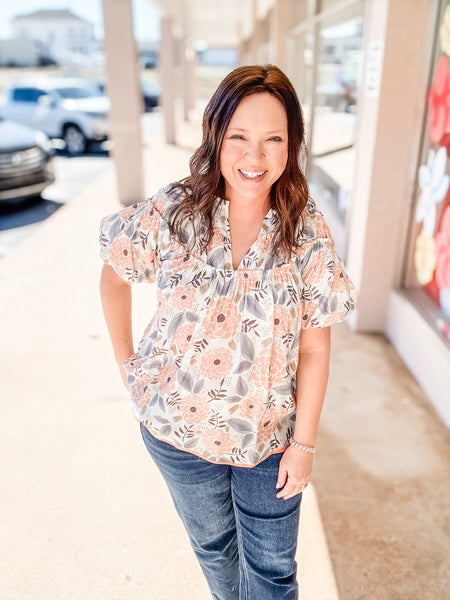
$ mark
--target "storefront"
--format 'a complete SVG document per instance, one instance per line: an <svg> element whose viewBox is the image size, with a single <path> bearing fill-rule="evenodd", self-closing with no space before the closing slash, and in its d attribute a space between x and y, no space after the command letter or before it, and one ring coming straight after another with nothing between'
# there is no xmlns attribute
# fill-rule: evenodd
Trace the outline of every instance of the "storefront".
<svg viewBox="0 0 450 600"><path fill-rule="evenodd" d="M399 0L326 0L314 2L298 2L291 0L290 12L292 25L289 32L287 70L299 92L308 125L309 159L308 165L311 192L328 219L339 249L359 290L358 312L350 323L356 330L385 332L446 423L450 425L450 204L448 150L450 143L450 9L448 0L415 0L413 12L410 3Z"/></svg>

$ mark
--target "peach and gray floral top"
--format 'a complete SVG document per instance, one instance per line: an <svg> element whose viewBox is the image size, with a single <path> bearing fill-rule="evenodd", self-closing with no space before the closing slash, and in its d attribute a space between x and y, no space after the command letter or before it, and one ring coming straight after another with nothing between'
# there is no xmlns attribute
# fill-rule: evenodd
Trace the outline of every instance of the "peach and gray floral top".
<svg viewBox="0 0 450 600"><path fill-rule="evenodd" d="M331 235L322 215L310 200L305 208L303 222L298 234L301 245L289 258L276 256L270 252L277 216L271 208L267 213L258 236L236 271L232 266L231 245L227 201L217 197L214 220L214 234L206 252L189 253L169 234L168 215L179 195L167 186L146 202L128 207L102 220L100 237L101 257L124 279L130 282L157 281L157 309L139 344L137 352L125 362L134 415L157 438L212 462L253 466L271 454L284 451L294 430L296 404L295 393L300 334L303 328L328 326L347 317L355 305L354 289L335 250Z"/></svg>

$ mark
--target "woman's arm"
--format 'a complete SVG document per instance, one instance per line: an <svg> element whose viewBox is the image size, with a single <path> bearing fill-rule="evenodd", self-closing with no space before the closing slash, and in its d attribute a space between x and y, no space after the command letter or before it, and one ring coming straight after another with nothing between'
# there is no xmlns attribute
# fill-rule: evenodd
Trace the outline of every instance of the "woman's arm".
<svg viewBox="0 0 450 600"><path fill-rule="evenodd" d="M110 265L105 264L102 270L100 282L100 292L103 311L113 348L115 359L118 364L123 383L128 389L126 370L122 367L124 361L134 353L132 333L132 317L131 308L132 304L131 285L127 282L120 278Z"/></svg>
<svg viewBox="0 0 450 600"><path fill-rule="evenodd" d="M297 405L294 437L295 441L308 446L315 446L321 411L323 404L328 380L330 349L330 327L303 329L301 333L297 374L297 388L296 397ZM310 452L290 446L284 452L280 465L277 487L284 487L276 496L287 499L301 492L303 486L307 484L312 473L313 456Z"/></svg>

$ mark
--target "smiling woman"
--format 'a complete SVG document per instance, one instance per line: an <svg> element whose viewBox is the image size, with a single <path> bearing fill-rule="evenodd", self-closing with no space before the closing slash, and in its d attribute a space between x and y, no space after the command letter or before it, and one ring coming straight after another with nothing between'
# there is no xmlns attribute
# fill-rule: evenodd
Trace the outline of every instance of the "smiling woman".
<svg viewBox="0 0 450 600"><path fill-rule="evenodd" d="M265 600L298 598L295 557L301 496L311 477L314 446L327 382L331 324L345 319L355 306L355 295L322 215L308 197L308 185L299 165L299 155L304 146L304 128L300 105L290 81L276 66L242 66L225 77L204 112L202 144L191 158L191 176L166 187L148 201L127 208L104 219L101 226L101 254L106 263L100 280L103 306L114 350L146 447L164 477L215 599L236 600L245 596ZM135 354L132 343L130 282L155 280L158 273L158 311L146 330Z"/></svg>

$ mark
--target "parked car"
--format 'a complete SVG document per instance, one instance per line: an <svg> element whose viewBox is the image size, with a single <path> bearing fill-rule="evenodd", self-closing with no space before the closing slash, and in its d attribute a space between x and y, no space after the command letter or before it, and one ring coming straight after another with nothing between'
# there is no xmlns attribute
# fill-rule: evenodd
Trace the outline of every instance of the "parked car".
<svg viewBox="0 0 450 600"><path fill-rule="evenodd" d="M23 79L9 84L5 90L5 100L0 109L0 113L4 118L8 118L42 131L50 138L62 138L65 142L67 152L72 155L81 154L85 152L90 141L102 141L107 139L109 129L108 122L108 114L110 106L109 99L100 93L97 86L85 79L72 77L50 77L41 79Z"/></svg>
<svg viewBox="0 0 450 600"><path fill-rule="evenodd" d="M140 83L144 106L145 112L149 112L159 105L161 90L159 86L144 79L140 79ZM106 94L106 86L105 82L101 81L97 85L102 94Z"/></svg>
<svg viewBox="0 0 450 600"><path fill-rule="evenodd" d="M18 201L30 197L39 195L55 179L52 158L53 152L49 138L43 133L22 124L0 118L0 201Z"/></svg>

